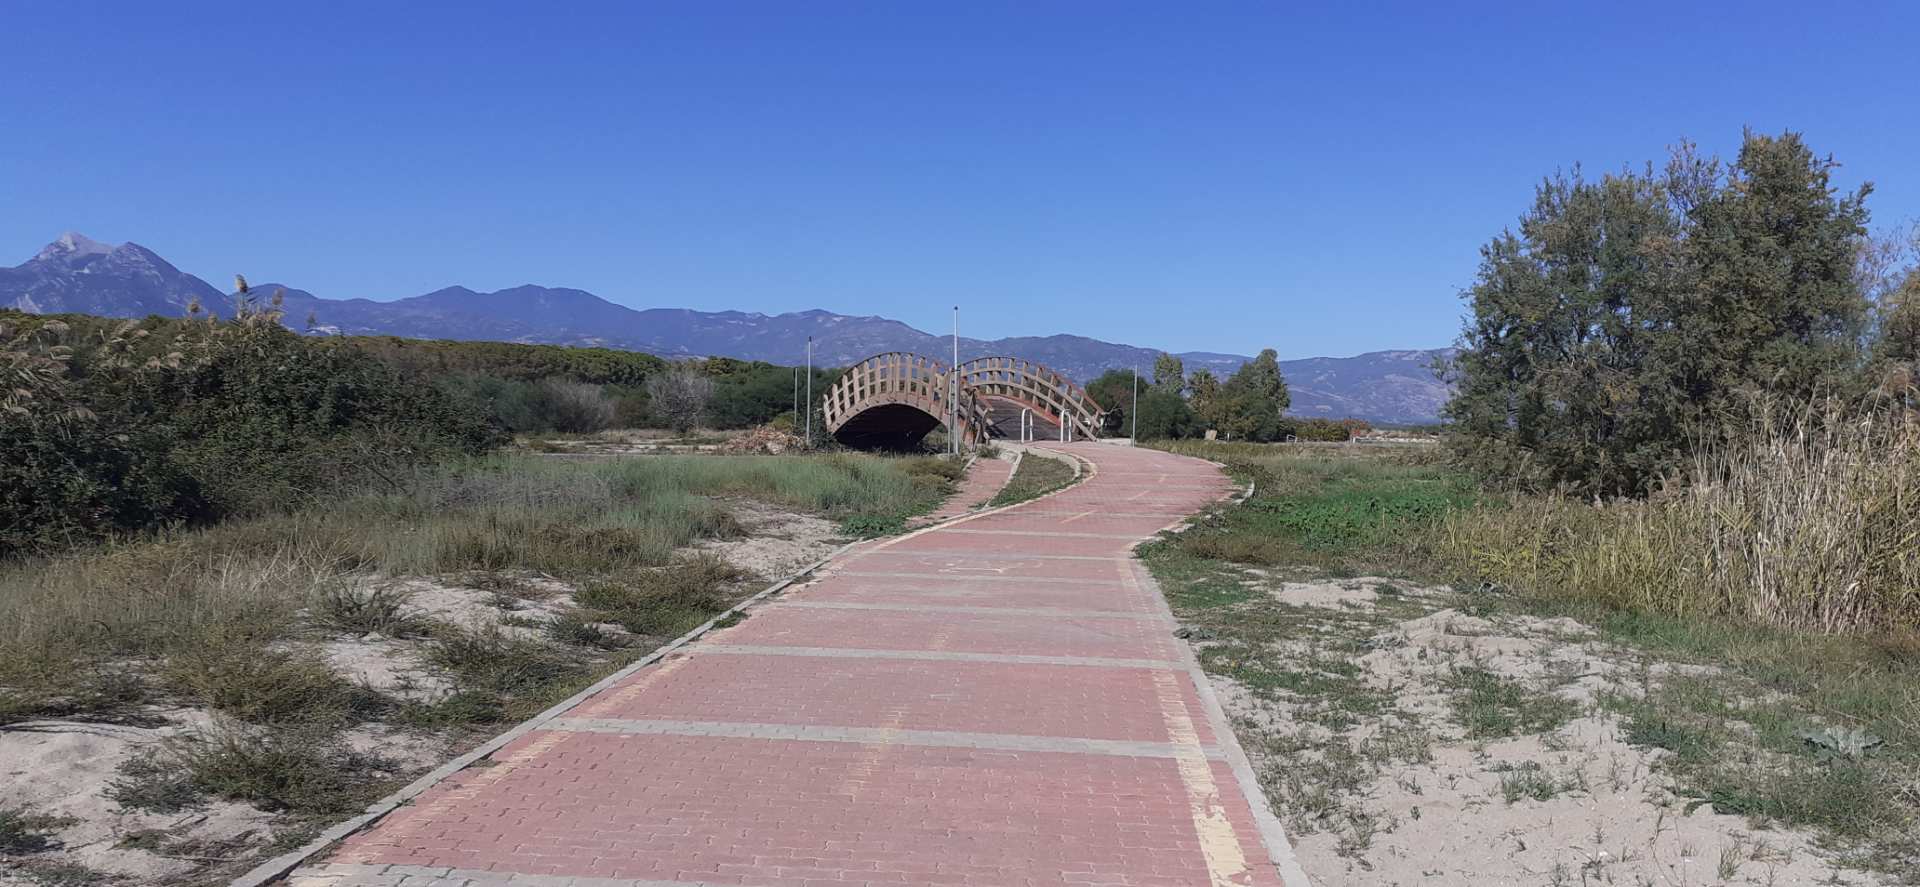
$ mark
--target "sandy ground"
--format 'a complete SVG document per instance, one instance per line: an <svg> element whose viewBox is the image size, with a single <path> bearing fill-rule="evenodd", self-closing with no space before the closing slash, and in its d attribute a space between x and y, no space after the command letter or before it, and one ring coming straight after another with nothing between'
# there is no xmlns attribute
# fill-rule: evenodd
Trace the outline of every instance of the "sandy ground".
<svg viewBox="0 0 1920 887"><path fill-rule="evenodd" d="M814 516L796 514L746 500L728 500L727 505L746 530L742 538L727 540L709 540L697 546L699 550L711 552L763 579L771 580L786 576L822 557L846 541L835 523Z"/></svg>
<svg viewBox="0 0 1920 887"><path fill-rule="evenodd" d="M1592 631L1573 620L1508 617L1491 620L1440 607L1442 590L1413 588L1375 577L1319 583L1279 582L1253 570L1251 577L1281 603L1373 613L1388 588L1403 609L1408 601L1433 601L1426 614L1396 621L1366 641L1372 651L1353 659L1366 685L1386 691L1395 703L1389 711L1337 731L1299 716L1314 701L1297 694L1277 702L1216 674L1214 684L1271 795L1313 798L1314 764L1352 748L1377 767L1327 812L1277 802L1304 871L1320 885L1786 885L1883 883L1869 874L1836 870L1810 834L1782 829L1755 830L1744 817L1715 814L1708 804L1691 811L1654 767L1661 751L1626 744L1616 718L1593 703L1600 693L1632 693L1644 676L1639 661L1594 640ZM1458 665L1476 665L1578 704L1579 714L1550 732L1476 742L1450 716L1452 694L1444 679ZM1307 659L1322 640L1282 641L1282 653ZM1551 798L1507 800L1513 786L1539 786ZM1423 751L1394 750L1411 742L1425 742Z"/></svg>
<svg viewBox="0 0 1920 887"><path fill-rule="evenodd" d="M57 849L16 858L0 857L0 886L95 883L143 887L187 880L217 858L262 855L281 817L241 804L210 801L203 808L178 814L153 814L123 808L106 794L125 762L173 737L210 726L216 721L205 709L177 708L151 711L159 726L124 726L51 721L11 725L0 732L0 809L20 808L73 821L56 831ZM394 579L368 576L357 581L404 590L408 607L426 618L471 627L495 626L518 636L545 639L537 626L572 609L572 587L529 572L525 574ZM450 693L452 682L425 662L423 638L314 634L281 642L280 647L309 646L319 651L337 672L382 694L429 703ZM842 542L832 522L744 501L728 502L747 530L746 537L699 546L764 579L786 575L834 550ZM377 752L405 775L422 772L460 752L455 736L372 723L355 726L345 738L357 750ZM127 836L147 830L162 830L172 839L218 850L203 858L173 858L151 850L120 846ZM96 881L56 881L51 873L33 877L25 867L76 864L104 877ZM608 632L624 634L618 626L602 625Z"/></svg>

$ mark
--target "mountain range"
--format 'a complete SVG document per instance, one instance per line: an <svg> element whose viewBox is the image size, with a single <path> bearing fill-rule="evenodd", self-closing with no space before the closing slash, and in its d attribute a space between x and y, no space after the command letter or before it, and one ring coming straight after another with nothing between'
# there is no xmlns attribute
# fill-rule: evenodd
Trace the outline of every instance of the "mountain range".
<svg viewBox="0 0 1920 887"><path fill-rule="evenodd" d="M372 335L609 347L674 357L722 356L784 364L801 363L810 336L816 365L844 365L879 352L902 350L942 357L951 353L952 338L923 332L897 320L812 310L772 315L734 311L709 312L674 308L630 309L583 290L527 285L485 293L457 286L394 301L323 298L291 286L268 283L253 286L255 294L282 291L286 323L317 334ZM20 266L0 269L0 307L35 313L82 313L112 317L183 316L193 304L222 315L235 298L134 243L109 245L67 232ZM1451 349L1378 351L1350 357L1322 357L1282 361L1296 416L1355 417L1385 423L1433 423L1450 390L1431 370ZM1138 366L1148 372L1160 350L1062 334L989 340L960 338L961 359L992 355L1012 355L1034 360L1084 382L1108 369ZM1188 371L1204 366L1223 378L1250 358L1222 352L1180 352Z"/></svg>

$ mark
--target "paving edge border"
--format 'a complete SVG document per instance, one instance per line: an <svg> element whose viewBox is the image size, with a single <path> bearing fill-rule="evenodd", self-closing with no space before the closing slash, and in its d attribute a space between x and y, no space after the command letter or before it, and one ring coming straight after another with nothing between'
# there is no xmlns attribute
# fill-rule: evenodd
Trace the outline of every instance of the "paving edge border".
<svg viewBox="0 0 1920 887"><path fill-rule="evenodd" d="M802 581L851 549L875 540L855 540L839 547L652 652L490 740L445 763L398 790L368 806L363 813L329 827L298 848L267 860L229 882L229 887L260 887L275 883L334 844L389 815L447 778L496 752L513 741L537 729L598 694L710 632L721 623L773 595ZM1027 504L1023 502L968 513L924 526L882 542L881 547L889 542ZM1046 495L1071 488L1071 484Z"/></svg>
<svg viewBox="0 0 1920 887"><path fill-rule="evenodd" d="M1272 806L1207 675L1190 645L1181 643L1181 656L1203 706L1219 746L1249 806L1262 842L1285 887L1311 887L1311 882L1299 864L1283 825L1273 811ZM1155 602L1160 613L1175 626L1179 624L1156 579L1137 553L1130 564L1136 580ZM1257 482L1250 478L1245 489L1222 498L1233 505L1241 505L1253 497ZM1196 526L1197 514L1183 519L1161 532L1178 533ZM1226 472L1229 468L1223 463L1196 457L1186 457L1211 464Z"/></svg>

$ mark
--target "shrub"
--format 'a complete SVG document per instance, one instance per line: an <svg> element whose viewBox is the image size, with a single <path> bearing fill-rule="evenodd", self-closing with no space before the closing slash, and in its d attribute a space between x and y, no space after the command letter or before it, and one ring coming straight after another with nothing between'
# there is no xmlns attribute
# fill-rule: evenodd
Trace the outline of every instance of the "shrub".
<svg viewBox="0 0 1920 887"><path fill-rule="evenodd" d="M318 624L341 632L357 634L377 633L390 637L408 637L423 634L427 626L425 619L407 606L409 595L404 589L392 585L378 584L365 587L350 581L341 580L328 583L317 596L312 606L313 618Z"/></svg>
<svg viewBox="0 0 1920 887"><path fill-rule="evenodd" d="M692 429L705 415L716 390L714 381L695 366L682 364L648 378L645 389L651 412L677 433L684 434Z"/></svg>
<svg viewBox="0 0 1920 887"><path fill-rule="evenodd" d="M1343 442L1352 439L1353 427L1344 421L1319 418L1291 418L1284 421L1283 434L1291 435L1301 441L1326 442Z"/></svg>
<svg viewBox="0 0 1920 887"><path fill-rule="evenodd" d="M51 836L60 829L75 822L70 819L33 813L22 807L0 807L0 855L23 855L53 849L59 845Z"/></svg>
<svg viewBox="0 0 1920 887"><path fill-rule="evenodd" d="M284 511L313 501L323 494L355 485L396 486L398 471L457 452L478 452L500 441L483 414L467 410L432 386L414 384L375 360L333 342L305 339L282 327L273 311L243 311L235 320L110 322L94 318L38 319L24 333L0 332L0 365L12 376L0 416L0 556L39 551L178 522L201 523L230 515Z"/></svg>
<svg viewBox="0 0 1920 887"><path fill-rule="evenodd" d="M613 426L617 415L616 404L597 385L548 379L539 384L539 410L547 427L562 433L587 433L604 430Z"/></svg>
<svg viewBox="0 0 1920 887"><path fill-rule="evenodd" d="M357 809L377 795L383 785L375 778L392 767L377 757L355 751L333 734L294 730L261 730L227 726L206 730L174 743L162 753L166 764L189 776L192 789L221 798L250 803L262 809L315 814L339 814Z"/></svg>
<svg viewBox="0 0 1920 887"><path fill-rule="evenodd" d="M359 701L354 687L338 675L316 654L273 649L258 641L211 633L172 654L163 667L164 681L210 707L251 723L274 723L330 721L344 717Z"/></svg>
<svg viewBox="0 0 1920 887"><path fill-rule="evenodd" d="M1175 439L1194 436L1198 430L1194 414L1183 397L1175 391L1156 387L1143 390L1139 397L1137 430L1130 424L1126 431L1134 434L1141 440Z"/></svg>
<svg viewBox="0 0 1920 887"><path fill-rule="evenodd" d="M683 633L731 606L730 585L746 578L745 572L710 554L700 554L667 567L643 571L618 580L604 580L590 583L576 595L575 602L604 621L614 622L637 634L669 636Z"/></svg>
<svg viewBox="0 0 1920 887"><path fill-rule="evenodd" d="M495 694L505 697L539 691L551 683L585 673L580 660L537 641L516 637L498 626L466 627L444 625L436 628L434 641L427 651L427 661L453 675L461 691Z"/></svg>

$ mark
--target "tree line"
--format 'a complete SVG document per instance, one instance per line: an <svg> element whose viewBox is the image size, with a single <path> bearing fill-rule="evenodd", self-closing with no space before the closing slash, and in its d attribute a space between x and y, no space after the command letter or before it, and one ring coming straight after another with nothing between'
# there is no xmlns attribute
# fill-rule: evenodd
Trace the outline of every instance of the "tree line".
<svg viewBox="0 0 1920 887"><path fill-rule="evenodd" d="M1110 369L1087 385L1088 394L1106 409L1104 432L1115 437L1136 434L1141 440L1200 438L1211 429L1222 439L1259 442L1299 440L1345 440L1366 423L1286 416L1291 397L1274 349L1265 349L1223 381L1203 366L1188 374L1180 357L1163 353L1156 358L1151 377L1140 379L1136 406L1135 377L1131 370Z"/></svg>

